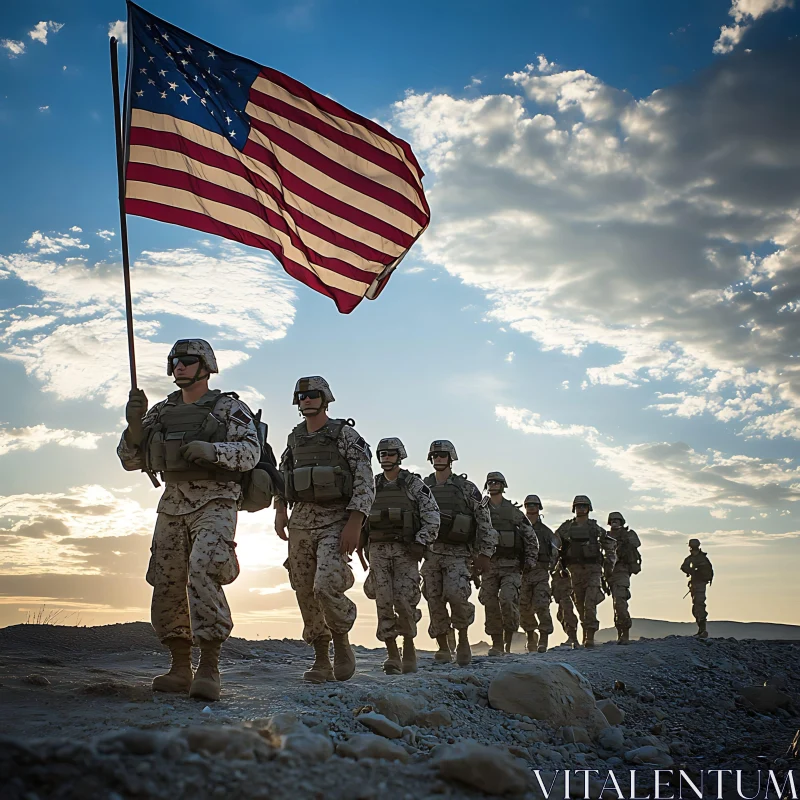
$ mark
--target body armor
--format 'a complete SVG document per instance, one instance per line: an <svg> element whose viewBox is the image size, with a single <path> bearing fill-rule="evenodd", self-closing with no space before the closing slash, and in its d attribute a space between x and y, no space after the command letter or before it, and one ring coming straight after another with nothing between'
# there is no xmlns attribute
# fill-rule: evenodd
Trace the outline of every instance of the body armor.
<svg viewBox="0 0 800 800"><path fill-rule="evenodd" d="M542 567L549 568L553 556L554 544L553 539L554 533L539 519L533 526L535 532L538 538L539 548L537 559L537 564Z"/></svg>
<svg viewBox="0 0 800 800"><path fill-rule="evenodd" d="M571 520L564 539L564 563L568 566L572 564L603 564L603 553L600 546L600 530L595 522L591 520L587 523L580 525Z"/></svg>
<svg viewBox="0 0 800 800"><path fill-rule="evenodd" d="M419 516L417 506L409 496L406 490L406 482L412 473L402 469L396 481L389 484L382 475L377 479L375 499L369 515L369 542L385 542L389 541L411 543L420 528Z"/></svg>
<svg viewBox="0 0 800 800"><path fill-rule="evenodd" d="M505 498L502 503L496 506L489 502L489 506L491 516L492 526L499 534L498 542L494 556L499 559L505 559L522 558L524 554L524 540L519 531L519 527L515 520L517 513L517 507Z"/></svg>
<svg viewBox="0 0 800 800"><path fill-rule="evenodd" d="M641 570L641 557L637 548L641 545L638 535L633 531L628 529L624 529L616 534L617 544L617 563L622 565L632 574L638 574Z"/></svg>
<svg viewBox="0 0 800 800"><path fill-rule="evenodd" d="M196 441L215 443L225 441L226 427L213 412L218 400L227 394L213 389L197 402L188 404L181 401L181 390L170 394L159 410L155 424L147 430L143 448L145 453L147 471L161 473L164 483L203 480L212 480L226 482L241 482L243 473L216 467L212 464L203 467L183 459L179 452L183 445Z"/></svg>
<svg viewBox="0 0 800 800"><path fill-rule="evenodd" d="M304 421L295 427L289 436L290 464L285 477L288 502L305 502L322 503L351 499L353 490L353 476L348 462L340 452L337 443L346 420L331 419L320 430L309 434Z"/></svg>
<svg viewBox="0 0 800 800"><path fill-rule="evenodd" d="M466 500L463 479L456 475L452 475L450 479L443 484L437 484L435 474L424 479L425 484L431 489L440 510L440 526L437 541L449 544L471 544L474 540L477 528L473 514Z"/></svg>

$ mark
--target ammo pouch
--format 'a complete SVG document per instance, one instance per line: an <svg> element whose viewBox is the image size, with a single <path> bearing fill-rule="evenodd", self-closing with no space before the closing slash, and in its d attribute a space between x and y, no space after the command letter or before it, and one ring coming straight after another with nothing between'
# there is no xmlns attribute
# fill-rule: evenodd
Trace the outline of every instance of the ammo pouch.
<svg viewBox="0 0 800 800"><path fill-rule="evenodd" d="M499 536L498 543L495 552L495 557L503 559L508 559L515 558L522 559L523 555L523 541L521 535L515 530L504 530L498 531Z"/></svg>
<svg viewBox="0 0 800 800"><path fill-rule="evenodd" d="M371 542L412 542L419 527L415 522L413 512L397 508L389 508L387 509L371 511L368 518L369 524L369 538Z"/></svg>
<svg viewBox="0 0 800 800"><path fill-rule="evenodd" d="M257 467L244 474L242 482L242 496L241 507L243 511L254 512L269 508L273 499L274 487L272 479L267 470Z"/></svg>
<svg viewBox="0 0 800 800"><path fill-rule="evenodd" d="M293 495L298 501L309 502L323 502L341 499L346 497L343 491L345 482L341 467L323 466L308 466L295 468L292 472Z"/></svg>
<svg viewBox="0 0 800 800"><path fill-rule="evenodd" d="M474 517L470 515L458 513L454 516L441 514L438 540L445 543L454 544L469 544L475 539L476 527Z"/></svg>

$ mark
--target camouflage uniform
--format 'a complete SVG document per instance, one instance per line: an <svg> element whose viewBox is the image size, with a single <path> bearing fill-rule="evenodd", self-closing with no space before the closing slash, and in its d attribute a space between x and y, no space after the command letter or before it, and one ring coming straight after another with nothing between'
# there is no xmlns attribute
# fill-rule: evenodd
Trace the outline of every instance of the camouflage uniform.
<svg viewBox="0 0 800 800"><path fill-rule="evenodd" d="M687 556L680 568L689 578L689 586L692 602L692 614L699 627L701 632L705 631L706 624L708 617L706 606L706 588L713 579L713 568L707 554L698 548Z"/></svg>
<svg viewBox="0 0 800 800"><path fill-rule="evenodd" d="M291 585L295 592L304 623L303 639L311 645L319 638L330 640L331 635L346 634L351 630L357 615L356 605L344 594L354 584L354 576L347 557L340 552L340 536L352 510L368 515L374 499L374 487L369 446L350 425L344 424L336 443L336 447L349 466L353 479L353 490L351 498L319 503L299 501L294 504L288 524L289 552L285 565L288 569ZM281 469L291 471L292 463L291 449L287 447L282 457Z"/></svg>
<svg viewBox="0 0 800 800"><path fill-rule="evenodd" d="M539 549L538 540L529 521L524 513L508 499L504 498L498 507L514 508L513 519L514 523L522 537L524 552L519 556L504 556L497 553L492 557L490 568L481 578L479 601L484 605L485 615L485 632L491 636L502 636L505 631L517 632L520 622L520 591L523 570L531 570L535 568ZM493 507L490 501L487 507L492 515Z"/></svg>
<svg viewBox="0 0 800 800"><path fill-rule="evenodd" d="M370 541L368 548L370 571L363 586L366 597L376 600L378 622L376 638L382 642L401 636L415 638L417 633L417 622L422 618L418 606L421 597L418 558L409 551L408 544L400 541ZM424 547L436 540L440 522L439 509L429 487L416 475L402 469L403 489L419 513L420 527L413 540ZM383 488L393 488L398 482L388 482L382 473L375 476L376 497Z"/></svg>
<svg viewBox="0 0 800 800"><path fill-rule="evenodd" d="M469 600L472 588L471 577L471 563L473 556L483 554L491 557L497 545L497 533L492 527L488 509L481 503L481 494L475 483L462 478L464 497L478 527L473 545L447 543L437 540L428 546L421 572L423 583L422 592L428 604L430 619L428 634L434 639L448 634L451 629L465 630L474 622L475 608ZM436 472L424 480L431 487L436 483ZM451 474L445 483L457 483L455 476Z"/></svg>
<svg viewBox="0 0 800 800"><path fill-rule="evenodd" d="M539 544L536 564L523 573L520 603L520 621L523 629L527 632L538 630L539 634L552 634L554 629L550 610L551 595L550 584L551 570L555 567L560 547L560 541L549 527L544 524L540 518L532 525Z"/></svg>
<svg viewBox="0 0 800 800"><path fill-rule="evenodd" d="M584 525L579 525L576 518L565 521L556 531L562 542L562 560L569 572L572 584L573 598L584 631L595 631L600 627L597 615L597 605L606 598L602 586L602 579L609 576L616 562L615 542L595 520L589 518ZM598 553L590 558L581 558L570 551L576 531L587 528L597 541Z"/></svg>
<svg viewBox="0 0 800 800"><path fill-rule="evenodd" d="M568 571L562 567L558 567L552 575L551 588L553 599L557 606L557 618L568 638L576 633L578 625L578 619L572 597L572 582Z"/></svg>
<svg viewBox="0 0 800 800"><path fill-rule="evenodd" d="M222 586L235 580L239 572L234 540L237 512L241 497L241 483L213 480L167 482L157 508L158 513L146 579L154 587L151 610L152 624L160 640L179 638L190 640L225 640L234 626ZM252 469L258 461L261 450L255 426L246 406L232 396L221 396L214 406L214 414L224 426L224 441L213 443L218 462L213 466L240 472ZM124 434L116 450L125 470L137 470L146 467L142 447L129 444ZM141 422L145 433L155 425L161 408L167 403L183 404L179 390L149 410ZM210 392L195 402L200 403L214 394Z"/></svg>
<svg viewBox="0 0 800 800"><path fill-rule="evenodd" d="M624 527L612 533L617 542L617 562L608 580L614 608L614 623L618 631L627 631L631 628L632 622L630 615L628 602L631 597L631 575L639 572L641 568L641 559L637 550L641 543L638 536L634 530Z"/></svg>

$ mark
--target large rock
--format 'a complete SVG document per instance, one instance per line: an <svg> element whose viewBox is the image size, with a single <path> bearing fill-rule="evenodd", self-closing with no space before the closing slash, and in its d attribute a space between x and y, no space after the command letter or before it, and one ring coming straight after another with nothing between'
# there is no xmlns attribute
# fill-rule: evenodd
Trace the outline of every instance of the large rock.
<svg viewBox="0 0 800 800"><path fill-rule="evenodd" d="M528 789L529 773L523 763L510 754L507 750L481 745L473 741L464 741L455 745L438 748L435 755L435 762L441 776L447 779L458 781L491 795L520 794Z"/></svg>
<svg viewBox="0 0 800 800"><path fill-rule="evenodd" d="M418 714L414 723L420 727L433 728L448 727L452 725L452 716L446 707L437 707L435 709Z"/></svg>
<svg viewBox="0 0 800 800"><path fill-rule="evenodd" d="M402 726L414 724L417 715L423 711L425 703L422 698L403 692L387 692L373 695L370 699L375 709L386 717Z"/></svg>
<svg viewBox="0 0 800 800"><path fill-rule="evenodd" d="M367 758L382 759L390 761L399 761L404 763L408 761L409 756L406 750L400 745L390 741L383 737L372 734L358 734L351 736L348 740L338 744L336 750L338 755L358 760Z"/></svg>
<svg viewBox="0 0 800 800"><path fill-rule="evenodd" d="M375 733L386 738L393 739L397 739L403 737L403 728L383 715L372 712L359 714L355 719Z"/></svg>
<svg viewBox="0 0 800 800"><path fill-rule="evenodd" d="M490 683L488 695L490 704L493 708L545 721L556 727L577 725L586 728L593 736L608 725L606 718L596 706L590 683L587 679L571 666L564 663L536 662L517 664L501 671Z"/></svg>
<svg viewBox="0 0 800 800"><path fill-rule="evenodd" d="M622 729L618 727L607 727L601 731L597 738L599 746L606 751L616 754L622 753L624 749L624 735Z"/></svg>
<svg viewBox="0 0 800 800"><path fill-rule="evenodd" d="M618 707L611 699L603 699L596 702L596 706L603 714L611 726L621 724L625 718L625 712Z"/></svg>
<svg viewBox="0 0 800 800"><path fill-rule="evenodd" d="M310 732L295 732L281 736L281 744L282 752L287 756L311 763L322 763L330 759L334 751L333 744L329 736L320 735Z"/></svg>
<svg viewBox="0 0 800 800"><path fill-rule="evenodd" d="M750 686L739 689L738 693L757 711L764 713L770 713L775 711L779 708L785 708L791 704L791 697L787 694L772 686Z"/></svg>

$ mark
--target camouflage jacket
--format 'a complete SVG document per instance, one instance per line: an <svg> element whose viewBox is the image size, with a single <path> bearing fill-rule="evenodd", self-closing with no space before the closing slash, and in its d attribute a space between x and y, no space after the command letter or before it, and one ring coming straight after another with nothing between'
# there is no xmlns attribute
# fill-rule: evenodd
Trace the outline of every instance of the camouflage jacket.
<svg viewBox="0 0 800 800"><path fill-rule="evenodd" d="M514 507L513 521L518 533L522 536L523 548L523 557L521 565L519 559L515 557L499 557L496 553L493 557L493 563L498 567L513 566L521 566L525 571L535 569L539 550L539 541L530 522L524 512L510 500L504 497L502 503ZM490 499L486 506L490 513L491 520L491 502Z"/></svg>
<svg viewBox="0 0 800 800"><path fill-rule="evenodd" d="M588 519L588 526L599 546L599 551L596 563L602 565L604 574L608 577L612 572L617 561L616 548L616 540L612 537L593 519ZM570 564L592 563L587 561L576 560L570 556L570 548L572 544L571 532L576 525L576 518L571 518L562 523L556 531L561 541L561 561L569 568Z"/></svg>
<svg viewBox="0 0 800 800"><path fill-rule="evenodd" d="M416 505L420 520L420 529L415 536L415 540L426 547L437 538L440 522L440 515L439 508L430 489L417 474L405 472L404 490L409 499ZM390 485L382 472L375 476L375 488L376 494L383 486Z"/></svg>

